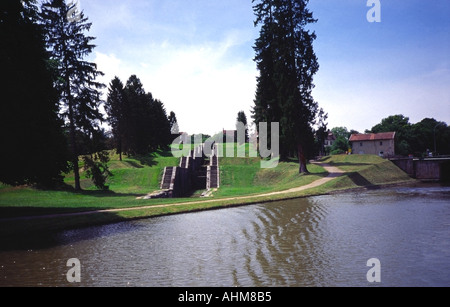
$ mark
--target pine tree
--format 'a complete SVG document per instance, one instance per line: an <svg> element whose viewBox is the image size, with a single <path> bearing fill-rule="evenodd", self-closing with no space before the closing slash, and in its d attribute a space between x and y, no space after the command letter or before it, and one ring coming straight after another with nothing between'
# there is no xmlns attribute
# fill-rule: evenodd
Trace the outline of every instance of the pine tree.
<svg viewBox="0 0 450 307"><path fill-rule="evenodd" d="M256 41L254 49L256 53L255 60L260 73L258 81L253 117L256 124L263 121L280 123L280 153L282 159L286 159L289 154L296 151L300 164L300 173L307 173L306 161L307 149L313 147L314 137L312 126L319 110L317 104L312 97L313 77L319 69L318 61L313 49L313 42L316 38L316 34L305 28L310 24L316 22L312 14L307 8L308 0L260 0L254 7L256 17L255 26L261 24L260 36Z"/></svg>
<svg viewBox="0 0 450 307"><path fill-rule="evenodd" d="M0 138L1 142L0 159L0 181L11 185L36 184L45 187L51 187L63 181L61 173L68 170L66 146L66 141L62 128L63 124L58 117L58 93L53 86L54 79L51 62L45 48L44 33L38 22L38 9L34 1L1 0L0 5L0 73L2 82L0 82Z"/></svg>
<svg viewBox="0 0 450 307"><path fill-rule="evenodd" d="M51 54L51 58L57 63L58 82L57 86L61 95L62 113L69 125L69 138L71 150L71 158L75 179L75 190L81 190L79 168L79 152L76 137L77 133L89 134L98 126L102 116L99 110L101 102L99 90L105 86L96 81L97 77L104 74L97 70L96 64L88 62L83 59L92 52L95 46L90 43L95 38L85 35L85 31L89 31L92 24L87 22L88 20L81 11L76 18L68 15L72 13L71 7L67 6L64 0L50 0L42 4L41 16L46 32L47 47Z"/></svg>
<svg viewBox="0 0 450 307"><path fill-rule="evenodd" d="M121 161L122 161L122 154L125 147L126 149L126 140L125 136L126 128L126 121L127 117L125 95L124 89L124 85L118 77L116 77L111 81L110 85L105 106L105 109L108 116L107 120L110 125L111 126L117 153L118 153Z"/></svg>
<svg viewBox="0 0 450 307"><path fill-rule="evenodd" d="M244 111L240 111L239 113L238 111L237 120L236 118L237 123L242 123L245 127L245 142L247 142L249 141L248 124L247 117ZM237 126L237 131L238 129L238 124ZM242 145L241 143L240 145Z"/></svg>
<svg viewBox="0 0 450 307"><path fill-rule="evenodd" d="M123 121L126 128L123 134L126 141L126 147L123 148L128 154L135 155L144 155L155 151L160 148L164 149L172 142L171 126L163 103L159 99L154 99L152 94L145 91L142 83L136 75L132 75L128 80L124 89L125 103L124 110L122 114L125 117Z"/></svg>
<svg viewBox="0 0 450 307"><path fill-rule="evenodd" d="M142 155L150 152L150 146L152 142L151 129L152 127L150 105L153 99L152 95L145 92L142 82L136 75L132 75L128 80L125 87L126 105L126 115L127 113L126 124L127 129L125 133L127 141L127 145L126 152L130 155Z"/></svg>
<svg viewBox="0 0 450 307"><path fill-rule="evenodd" d="M171 111L169 116L168 118L170 126L171 132L174 135L179 133L179 128L177 118L175 112Z"/></svg>
<svg viewBox="0 0 450 307"><path fill-rule="evenodd" d="M172 142L171 127L164 105L159 99L155 99L151 101L151 117L153 141L152 140L151 149L154 151L158 149L167 149L168 145Z"/></svg>

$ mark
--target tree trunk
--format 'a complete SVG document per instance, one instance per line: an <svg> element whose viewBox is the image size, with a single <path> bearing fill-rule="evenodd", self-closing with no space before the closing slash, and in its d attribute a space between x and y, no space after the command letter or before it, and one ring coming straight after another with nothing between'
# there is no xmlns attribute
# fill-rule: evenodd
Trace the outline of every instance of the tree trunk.
<svg viewBox="0 0 450 307"><path fill-rule="evenodd" d="M76 143L75 128L71 120L70 129L71 141L72 157L72 161L74 174L75 182L75 190L77 191L81 191L80 178L78 160L78 156Z"/></svg>
<svg viewBox="0 0 450 307"><path fill-rule="evenodd" d="M122 143L121 136L119 136L118 149L119 157L121 163L122 161Z"/></svg>
<svg viewBox="0 0 450 307"><path fill-rule="evenodd" d="M72 160L75 182L75 190L77 191L81 191L80 178L78 160L78 151L76 143L76 132L74 120L74 114L73 110L72 99L70 96L70 90L68 94L69 104L69 110L70 132L71 145L72 153Z"/></svg>
<svg viewBox="0 0 450 307"><path fill-rule="evenodd" d="M304 154L303 146L300 144L298 144L298 155L300 167L299 172L301 174L309 174L309 172L307 168L307 162L306 158Z"/></svg>

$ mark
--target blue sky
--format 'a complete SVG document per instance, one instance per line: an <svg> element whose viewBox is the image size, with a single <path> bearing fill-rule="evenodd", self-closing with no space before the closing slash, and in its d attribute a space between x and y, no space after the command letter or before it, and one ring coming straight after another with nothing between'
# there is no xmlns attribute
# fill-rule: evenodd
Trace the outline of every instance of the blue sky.
<svg viewBox="0 0 450 307"><path fill-rule="evenodd" d="M232 129L238 112L243 109L249 118L255 92L257 75L253 47L259 29L253 26L254 17L251 0L80 0L82 9L93 24L90 34L96 37L97 48L90 57L106 75L102 81L108 84L116 74L125 82L131 74L136 74L142 81L146 90L164 103L168 112L176 111L181 131L212 134L223 129ZM366 16L369 9L366 0L311 0L309 7L319 22L311 26L318 36L315 47L321 68L315 79L314 97L329 115L329 127L344 126L364 132L389 115L402 114L409 117L414 124L427 116L450 123L450 0L381 0L381 23L368 23Z"/></svg>

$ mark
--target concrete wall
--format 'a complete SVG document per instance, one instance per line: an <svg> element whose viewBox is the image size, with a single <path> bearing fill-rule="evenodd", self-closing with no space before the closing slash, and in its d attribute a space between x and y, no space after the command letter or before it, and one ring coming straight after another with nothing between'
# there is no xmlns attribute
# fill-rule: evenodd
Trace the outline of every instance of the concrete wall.
<svg viewBox="0 0 450 307"><path fill-rule="evenodd" d="M428 180L440 180L441 176L440 175L440 164L433 161L423 160L418 160L415 164L415 176L417 179Z"/></svg>
<svg viewBox="0 0 450 307"><path fill-rule="evenodd" d="M391 161L410 176L417 179L422 180L442 181L447 180L450 176L450 160L440 159L422 159L424 160L416 159L393 159Z"/></svg>

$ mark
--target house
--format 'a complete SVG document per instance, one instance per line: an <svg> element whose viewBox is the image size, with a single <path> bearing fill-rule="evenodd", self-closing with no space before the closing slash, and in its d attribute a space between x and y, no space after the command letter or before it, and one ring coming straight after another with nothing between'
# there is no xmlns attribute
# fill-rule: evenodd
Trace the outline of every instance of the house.
<svg viewBox="0 0 450 307"><path fill-rule="evenodd" d="M327 137L325 139L324 146L327 147L332 147L335 141L336 141L336 137L334 135L331 131L329 131Z"/></svg>
<svg viewBox="0 0 450 307"><path fill-rule="evenodd" d="M395 155L395 132L386 132L388 133L366 134L355 134L351 135L349 142L350 142L353 154L367 154L378 155L382 157L390 157Z"/></svg>

